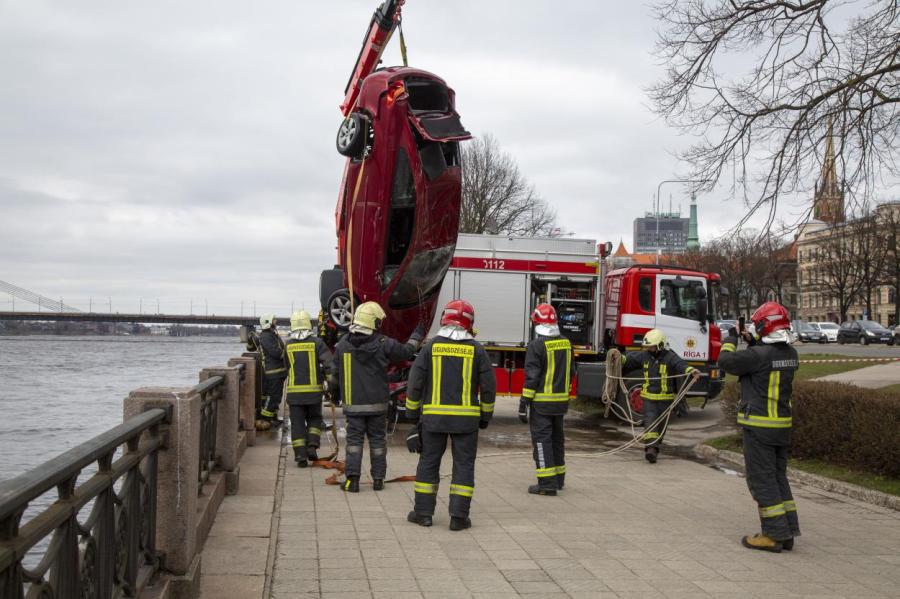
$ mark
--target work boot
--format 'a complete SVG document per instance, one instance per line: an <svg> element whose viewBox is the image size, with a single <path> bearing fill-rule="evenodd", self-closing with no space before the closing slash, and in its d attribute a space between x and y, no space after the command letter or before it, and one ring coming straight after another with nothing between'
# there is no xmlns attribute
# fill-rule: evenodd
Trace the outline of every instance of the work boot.
<svg viewBox="0 0 900 599"><path fill-rule="evenodd" d="M385 483L384 479L374 479L373 482L373 487L375 491L380 491L384 489Z"/></svg>
<svg viewBox="0 0 900 599"><path fill-rule="evenodd" d="M782 542L777 541L763 534L756 534L752 536L746 536L742 538L742 545L748 548L772 552L779 553L781 552L783 547Z"/></svg>
<svg viewBox="0 0 900 599"><path fill-rule="evenodd" d="M420 514L414 511L410 511L407 516L407 520L412 523L417 524L424 527L428 527L432 526L433 522L432 515Z"/></svg>
<svg viewBox="0 0 900 599"><path fill-rule="evenodd" d="M557 495L557 489L543 488L539 486L541 485L536 484L528 487L528 493L538 495L553 496Z"/></svg>
<svg viewBox="0 0 900 599"><path fill-rule="evenodd" d="M649 463L653 464L657 463L658 455L658 451L654 448L645 448L645 458Z"/></svg>
<svg viewBox="0 0 900 599"><path fill-rule="evenodd" d="M302 468L304 468L308 467L308 463L307 459L301 458L296 458L295 460L297 467Z"/></svg>
<svg viewBox="0 0 900 599"><path fill-rule="evenodd" d="M472 526L471 519L468 517L451 517L449 527L450 531L458 531L467 529Z"/></svg>
<svg viewBox="0 0 900 599"><path fill-rule="evenodd" d="M345 480L341 487L343 491L354 493L359 493L359 476L348 476Z"/></svg>
<svg viewBox="0 0 900 599"><path fill-rule="evenodd" d="M307 457L309 462L311 463L315 462L319 460L319 458L316 451L316 448L309 448L307 452Z"/></svg>
<svg viewBox="0 0 900 599"><path fill-rule="evenodd" d="M564 489L565 485L565 474L559 474L556 476L557 480L557 486L560 491Z"/></svg>
<svg viewBox="0 0 900 599"><path fill-rule="evenodd" d="M793 537L781 542L782 546L782 549L786 551L792 551L792 550L794 546L794 539Z"/></svg>

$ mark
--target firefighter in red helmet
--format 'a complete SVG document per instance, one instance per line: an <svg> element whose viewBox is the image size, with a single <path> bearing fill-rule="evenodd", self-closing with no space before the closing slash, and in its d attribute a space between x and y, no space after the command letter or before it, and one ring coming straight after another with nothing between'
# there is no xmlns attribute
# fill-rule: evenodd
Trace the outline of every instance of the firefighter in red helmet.
<svg viewBox="0 0 900 599"><path fill-rule="evenodd" d="M747 484L753 498L757 501L762 533L742 538L742 544L748 548L776 552L793 549L794 537L801 535L796 508L786 473L790 450L792 425L791 406L792 382L798 366L798 352L791 346L790 319L788 311L777 302L766 302L750 317L755 329L754 334L732 328L723 343L718 363L725 372L738 376L741 392L737 420L743 431L743 446ZM746 350L736 351L739 335L743 336L749 346Z"/></svg>
<svg viewBox="0 0 900 599"><path fill-rule="evenodd" d="M471 499L474 492L474 472L479 430L486 428L493 414L496 388L495 376L491 362L484 349L474 338L474 308L464 300L452 300L443 310L437 335L426 343L418 354L410 372L406 403L407 415L420 425L410 433L419 435L421 452L416 473L414 508L408 515L408 521L424 526L431 526L440 479L440 464L449 439L451 446L453 465L449 496L450 530L462 530L472 526L469 516Z"/></svg>
<svg viewBox="0 0 900 599"><path fill-rule="evenodd" d="M568 409L570 383L573 364L571 342L562 336L559 330L556 311L552 305L544 303L538 305L533 312L531 318L535 331L534 339L528 345L524 364L525 381L519 405L519 418L524 422L529 422L536 468L537 484L529 486L528 493L554 496L563 488L566 470L565 459L564 417Z"/></svg>

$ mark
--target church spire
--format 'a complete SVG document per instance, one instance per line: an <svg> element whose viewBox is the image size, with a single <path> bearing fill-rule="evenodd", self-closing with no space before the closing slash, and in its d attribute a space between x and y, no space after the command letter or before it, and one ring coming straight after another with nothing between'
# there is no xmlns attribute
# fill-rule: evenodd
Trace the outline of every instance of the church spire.
<svg viewBox="0 0 900 599"><path fill-rule="evenodd" d="M825 152L820 179L816 187L814 199L814 218L828 222L841 222L845 221L843 191L837 175L837 168L834 145L833 123L830 117L829 120Z"/></svg>

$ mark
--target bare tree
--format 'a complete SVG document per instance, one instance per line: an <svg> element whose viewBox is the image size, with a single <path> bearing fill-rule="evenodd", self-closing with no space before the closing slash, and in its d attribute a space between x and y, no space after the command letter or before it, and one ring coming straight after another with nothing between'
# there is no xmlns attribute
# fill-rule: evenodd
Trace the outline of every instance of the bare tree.
<svg viewBox="0 0 900 599"><path fill-rule="evenodd" d="M814 268L809 271L812 281L801 281L801 285L807 285L810 289L818 291L826 298L836 300L842 322L847 320L847 312L862 290L862 278L860 274L860 263L851 233L848 229L849 225L834 225L826 236L827 242L820 245L814 250L817 254Z"/></svg>
<svg viewBox="0 0 900 599"><path fill-rule="evenodd" d="M772 224L779 196L806 188L820 169L821 150L833 124L839 167L849 191L865 194L879 175L899 174L894 155L900 130L900 6L896 0L660 0L654 8L661 25L657 54L668 67L665 76L649 90L656 111L675 127L700 138L681 155L690 167L689 179L709 181L701 186L708 189L729 173L733 173L733 190L756 183L759 195L746 199L748 210L740 224L762 208L768 211L769 219L764 231ZM753 165L763 164L758 173Z"/></svg>
<svg viewBox="0 0 900 599"><path fill-rule="evenodd" d="M877 293L880 287L885 281L885 271L888 252L883 239L884 232L881 228L876 215L867 207L863 207L860 217L847 225L851 248L856 265L857 274L859 281L861 299L865 304L868 318L873 318L872 302L873 294Z"/></svg>
<svg viewBox="0 0 900 599"><path fill-rule="evenodd" d="M488 134L465 145L461 157L463 167L462 184L462 203L460 223L460 232L519 235L524 236L543 235L556 236L560 234L556 221L556 214L537 193L534 187L522 176L517 165L510 155L502 151L493 136Z"/></svg>
<svg viewBox="0 0 900 599"><path fill-rule="evenodd" d="M893 325L900 324L900 203L893 203L882 207L879 213L882 239L885 245L885 267L884 272L885 278L884 282L892 288L894 308Z"/></svg>

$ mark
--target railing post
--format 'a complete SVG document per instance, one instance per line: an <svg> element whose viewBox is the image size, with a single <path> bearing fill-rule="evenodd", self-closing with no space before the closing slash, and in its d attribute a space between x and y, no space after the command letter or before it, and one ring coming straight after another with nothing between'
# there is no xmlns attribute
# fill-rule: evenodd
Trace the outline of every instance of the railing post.
<svg viewBox="0 0 900 599"><path fill-rule="evenodd" d="M239 445L238 441L240 401L240 369L234 366L226 368L206 368L201 371L199 377L200 383L214 376L221 376L223 380L223 387L221 397L218 402L218 411L216 429L216 455L219 468L225 472L226 480L226 490L228 494L237 494L239 475Z"/></svg>
<svg viewBox="0 0 900 599"><path fill-rule="evenodd" d="M228 366L244 365L240 389L240 404L239 421L240 427L245 433L246 442L248 446L253 446L255 442L256 431L255 426L257 383L256 358L248 357L233 358L228 361Z"/></svg>
<svg viewBox="0 0 900 599"><path fill-rule="evenodd" d="M124 416L126 420L150 408L171 406L172 421L168 429L168 442L166 448L159 451L157 480L156 547L164 556L164 569L176 575L183 576L190 573L197 548L196 530L198 502L198 474L200 422L200 396L190 388L141 388L131 392L124 402Z"/></svg>

